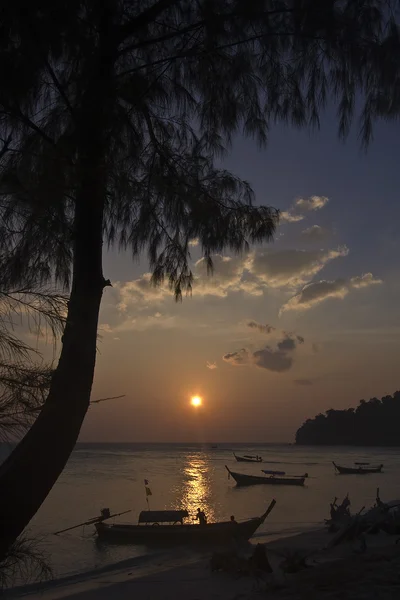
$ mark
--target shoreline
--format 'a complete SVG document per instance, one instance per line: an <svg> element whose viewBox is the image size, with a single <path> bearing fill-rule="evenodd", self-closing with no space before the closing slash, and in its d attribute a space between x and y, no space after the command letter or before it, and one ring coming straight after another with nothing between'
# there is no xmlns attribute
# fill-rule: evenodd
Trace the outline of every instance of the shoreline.
<svg viewBox="0 0 400 600"><path fill-rule="evenodd" d="M15 598L28 597L34 599L36 595L42 597L50 591L63 587L86 585L87 583L105 575L116 576L129 571L138 569L136 573L128 573L135 579L142 579L150 574L168 570L182 569L193 564L208 561L213 551L212 548L205 548L201 551L194 551L191 558L186 557L184 561L182 554L171 555L167 550L142 555L112 563L101 567L64 575L44 582L35 582L16 586L5 591L5 597ZM247 545L247 553L258 543L265 545L267 549L284 542L286 540L291 543L298 539L309 536L323 530L322 523L320 527L307 527L303 531L295 533L280 533L276 532L252 538ZM180 546L172 549L184 551L184 547Z"/></svg>
<svg viewBox="0 0 400 600"><path fill-rule="evenodd" d="M237 577L219 572L211 572L209 562L213 549L209 549L204 555L197 555L182 563L182 557L173 557L166 561L165 553L132 558L97 569L39 584L32 584L11 589L4 594L6 598L27 598L31 600L129 600L136 595L143 600L170 600L183 597L187 600L230 600L241 597L257 597L256 587L262 585L262 581L249 577ZM367 599L380 596L369 596L368 575L378 576L373 566L373 560L379 561L378 571L382 570L382 565L390 564L390 560L400 558L400 546L395 544L396 537L383 534L368 536L366 553L361 554L357 543L348 542L329 550L325 549L331 538L324 527L273 540L264 543L274 573L266 578L263 586L270 585L269 598L273 599L304 598L296 593L296 585L311 590L316 581L322 587L320 595L308 597L321 597L325 588L338 588L338 598L344 598L343 593L343 570L351 584L362 584L364 595L358 596ZM294 575L284 575L278 566L287 552L309 557L310 567ZM359 582L349 575L359 573ZM388 600L397 597L389 590ZM399 580L398 597L400 597L400 576Z"/></svg>

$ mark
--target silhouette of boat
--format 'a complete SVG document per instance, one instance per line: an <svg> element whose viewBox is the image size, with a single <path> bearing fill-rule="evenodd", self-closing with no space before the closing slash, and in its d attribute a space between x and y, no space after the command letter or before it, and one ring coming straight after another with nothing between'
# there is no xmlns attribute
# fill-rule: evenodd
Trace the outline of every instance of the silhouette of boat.
<svg viewBox="0 0 400 600"><path fill-rule="evenodd" d="M262 457L257 455L256 456L252 455L247 455L239 456L234 453L236 452L233 452L235 459L239 462L253 462L251 463L258 462L262 462Z"/></svg>
<svg viewBox="0 0 400 600"><path fill-rule="evenodd" d="M110 525L100 521L95 524L99 539L110 543L123 544L155 544L166 543L170 544L227 543L234 541L247 541L264 522L277 502L272 500L267 510L260 516L240 522L225 521L225 522L208 523L204 525L184 523L184 519L189 516L187 510L167 511L142 511L139 516L138 524L114 524Z"/></svg>
<svg viewBox="0 0 400 600"><path fill-rule="evenodd" d="M383 468L383 464L374 467L368 466L367 467L368 463L365 463L365 467L362 463L355 463L356 467L348 467L337 465L333 460L332 462L336 471L340 474L359 474L357 475L366 474L381 473Z"/></svg>
<svg viewBox="0 0 400 600"><path fill-rule="evenodd" d="M301 476L292 476L290 477L286 476L285 472L277 471L271 471L263 470L266 476L257 476L237 473L230 470L226 464L225 466L229 474L236 482L238 486L260 485L264 484L271 485L288 485L303 486L306 478L309 477L307 473Z"/></svg>

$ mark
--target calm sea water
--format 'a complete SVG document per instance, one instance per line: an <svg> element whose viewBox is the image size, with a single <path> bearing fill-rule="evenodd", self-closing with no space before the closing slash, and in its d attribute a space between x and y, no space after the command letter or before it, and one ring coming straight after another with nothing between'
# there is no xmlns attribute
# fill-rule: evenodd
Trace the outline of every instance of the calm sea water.
<svg viewBox="0 0 400 600"><path fill-rule="evenodd" d="M133 511L117 520L136 523L140 510L146 509L144 478L148 479L152 494L150 501L150 509L187 508L193 515L199 506L206 512L209 521L228 519L232 513L238 520L260 515L274 497L277 501L276 507L253 539L253 543L300 532L307 528L320 526L329 514L329 504L335 496L342 498L348 491L354 512L373 504L378 486L383 500L400 498L400 450L388 448L328 448L298 447L290 445L239 445L223 444L214 449L194 445L140 444L80 444L74 451L62 475L30 526L31 534L40 538L44 549L50 554L54 571L57 576L104 566L124 559L149 555L150 551L143 546L105 547L97 544L92 527L81 528L59 536L54 536L53 532L97 516L101 508L109 507L112 512ZM289 474L299 475L307 471L310 477L305 487L254 486L238 489L228 477L225 465L239 472L259 474L261 468L282 470ZM357 460L385 464L384 474L363 476L339 476L334 474L332 461L349 466ZM258 454L263 456L263 465L236 463L231 450L246 454ZM182 559L189 554L178 550Z"/></svg>

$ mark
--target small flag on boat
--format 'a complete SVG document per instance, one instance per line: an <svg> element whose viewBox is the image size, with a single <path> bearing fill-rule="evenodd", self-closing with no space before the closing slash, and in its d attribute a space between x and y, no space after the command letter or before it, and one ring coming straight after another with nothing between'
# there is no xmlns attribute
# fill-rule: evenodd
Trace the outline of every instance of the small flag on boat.
<svg viewBox="0 0 400 600"><path fill-rule="evenodd" d="M144 479L145 488L146 496L147 497L152 495L152 493L150 487L148 487L149 485L149 481L146 479Z"/></svg>

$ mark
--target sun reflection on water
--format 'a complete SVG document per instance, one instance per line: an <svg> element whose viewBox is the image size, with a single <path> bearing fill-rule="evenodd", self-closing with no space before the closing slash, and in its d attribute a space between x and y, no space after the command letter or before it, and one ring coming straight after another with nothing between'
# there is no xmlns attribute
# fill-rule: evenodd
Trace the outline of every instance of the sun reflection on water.
<svg viewBox="0 0 400 600"><path fill-rule="evenodd" d="M181 469L182 475L182 481L174 490L176 495L175 506L176 509L183 508L187 509L191 517L195 516L198 507L202 509L205 513L209 522L215 521L215 512L212 499L212 490L210 478L210 466L209 461L205 455L197 454L190 454L186 456Z"/></svg>

